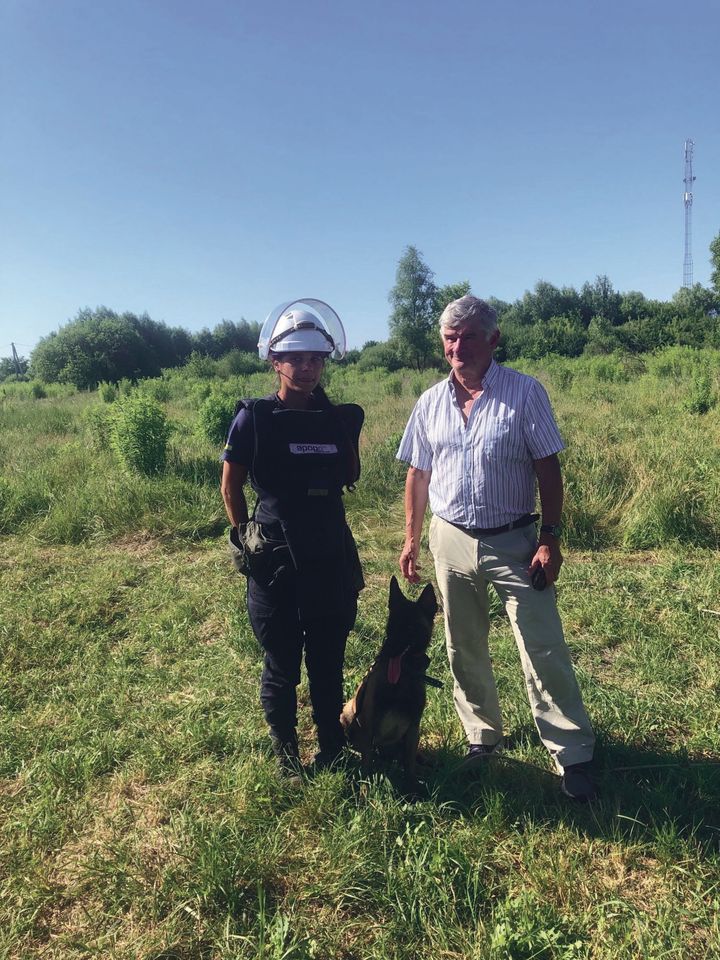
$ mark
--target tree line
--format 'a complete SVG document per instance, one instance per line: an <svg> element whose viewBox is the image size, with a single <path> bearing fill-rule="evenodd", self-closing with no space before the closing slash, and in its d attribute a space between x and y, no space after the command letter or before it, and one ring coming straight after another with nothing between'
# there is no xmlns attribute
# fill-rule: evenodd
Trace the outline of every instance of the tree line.
<svg viewBox="0 0 720 960"><path fill-rule="evenodd" d="M135 380L159 376L163 369L179 367L202 358L220 359L235 352L243 355L255 353L261 325L242 319L239 323L223 320L211 330L205 328L195 333L152 320L146 313L139 316L129 312L119 314L106 307L100 307L95 310L85 309L59 330L41 339L31 354L29 364L23 359L26 375L49 383L57 382L72 383L79 389L89 389L101 382L117 382L123 379ZM0 379L9 379L17 372L0 360Z"/></svg>
<svg viewBox="0 0 720 960"><path fill-rule="evenodd" d="M501 335L496 356L502 361L519 358L538 359L549 354L572 357L617 352L642 353L672 345L720 348L720 233L710 246L712 270L710 288L698 284L678 290L670 301L648 299L639 291L617 292L607 276L602 275L578 289L566 286L559 288L543 279L513 303L490 296L486 298L497 312ZM364 350L360 362L378 359L384 365L424 367L442 362L437 329L441 312L448 302L471 291L467 281L441 286L435 284L433 273L415 247L409 246L398 263L395 285L389 295L392 311L390 318L390 338L385 344L371 344L369 357Z"/></svg>
<svg viewBox="0 0 720 960"><path fill-rule="evenodd" d="M699 284L681 289L668 301L648 299L640 291L618 292L604 274L578 289L541 280L518 300L507 302L491 296L486 298L497 311L501 335L496 356L501 361L519 358L538 359L548 354L567 356L621 352L641 353L672 345L720 348L720 234L710 243L711 287ZM74 319L39 341L29 359L19 358L20 374L13 358L0 358L0 381L34 378L48 383L65 382L86 390L100 383L160 376L162 370L189 365L190 372L212 374L212 361L222 360L223 372L246 373L263 368L255 352L261 324L223 320L211 330L207 328L195 333L128 312L119 314L106 307L81 310ZM391 308L387 341L367 341L361 349L350 350L343 362L365 369L424 368L444 365L438 335L439 317L446 304L472 290L467 280L440 285L416 246L407 246L398 263L394 285L388 296Z"/></svg>

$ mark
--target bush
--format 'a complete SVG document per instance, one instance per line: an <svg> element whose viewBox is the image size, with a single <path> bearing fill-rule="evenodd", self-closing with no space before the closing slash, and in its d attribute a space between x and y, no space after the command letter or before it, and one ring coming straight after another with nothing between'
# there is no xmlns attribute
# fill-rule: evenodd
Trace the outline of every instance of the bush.
<svg viewBox="0 0 720 960"><path fill-rule="evenodd" d="M163 471L166 463L168 441L171 429L166 416L157 401L140 394L119 400L115 406L110 423L110 444L120 463L128 470L145 474L157 474Z"/></svg>
<svg viewBox="0 0 720 960"><path fill-rule="evenodd" d="M680 380L692 375L707 362L707 357L704 352L688 346L671 346L647 357L647 373L657 378L668 378Z"/></svg>
<svg viewBox="0 0 720 960"><path fill-rule="evenodd" d="M97 450L108 447L108 436L110 432L111 411L105 406L101 404L94 404L85 408L81 416L82 421L86 429L90 436L90 446Z"/></svg>
<svg viewBox="0 0 720 960"><path fill-rule="evenodd" d="M160 403L166 403L170 401L172 391L169 383L165 380L158 378L153 378L142 381L139 385L139 391L144 395Z"/></svg>
<svg viewBox="0 0 720 960"><path fill-rule="evenodd" d="M43 386L43 385L36 381L32 383L30 391L33 398L38 399L45 399L47 396L47 392Z"/></svg>
<svg viewBox="0 0 720 960"><path fill-rule="evenodd" d="M716 399L713 392L711 377L705 372L701 372L696 374L691 383L689 395L686 400L685 407L689 412L697 414L706 414L715 405Z"/></svg>
<svg viewBox="0 0 720 960"><path fill-rule="evenodd" d="M241 376L247 376L253 373L262 372L267 368L267 363L259 358L256 354L237 350L233 350L221 357L217 363L217 372L220 377Z"/></svg>
<svg viewBox="0 0 720 960"><path fill-rule="evenodd" d="M400 377L394 376L385 381L384 388L385 394L390 397L401 397L403 392L403 383Z"/></svg>
<svg viewBox="0 0 720 960"><path fill-rule="evenodd" d="M213 392L208 395L201 405L198 416L198 426L202 435L215 445L223 444L226 440L229 428L233 418L237 400L228 394Z"/></svg>
<svg viewBox="0 0 720 960"><path fill-rule="evenodd" d="M216 377L218 373L218 366L217 361L206 355L193 351L183 369L191 377L197 379L211 379Z"/></svg>
<svg viewBox="0 0 720 960"><path fill-rule="evenodd" d="M112 403L117 399L119 391L117 386L110 382L101 382L98 386L98 392L101 399L104 403Z"/></svg>

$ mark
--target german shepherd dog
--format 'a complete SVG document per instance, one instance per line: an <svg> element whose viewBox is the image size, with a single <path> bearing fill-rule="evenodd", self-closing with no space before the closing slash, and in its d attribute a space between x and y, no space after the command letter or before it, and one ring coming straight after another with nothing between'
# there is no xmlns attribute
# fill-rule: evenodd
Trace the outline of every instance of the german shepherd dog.
<svg viewBox="0 0 720 960"><path fill-rule="evenodd" d="M401 590L394 575L389 585L389 612L385 641L374 662L358 687L353 698L346 703L340 718L349 743L361 754L363 776L370 773L375 748L401 748L406 783L409 789L416 791L419 786L416 774L416 756L419 739L420 722L426 701L426 682L439 687L440 682L425 676L430 661L426 653L431 639L433 620L438 608L433 586L428 584L417 601L406 599Z"/></svg>

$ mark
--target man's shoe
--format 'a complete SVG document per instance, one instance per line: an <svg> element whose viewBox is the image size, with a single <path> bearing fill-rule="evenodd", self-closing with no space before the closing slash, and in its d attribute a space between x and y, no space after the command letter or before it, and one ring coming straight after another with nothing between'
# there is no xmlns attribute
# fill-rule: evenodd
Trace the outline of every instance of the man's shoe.
<svg viewBox="0 0 720 960"><path fill-rule="evenodd" d="M481 763L489 758L498 754L502 751L502 740L497 743L492 745L486 744L470 744L465 757L461 763L464 768L471 767Z"/></svg>
<svg viewBox="0 0 720 960"><path fill-rule="evenodd" d="M317 752L307 770L309 776L313 776L327 770L334 770L339 768L342 764L345 758L344 753L344 747L322 749Z"/></svg>
<svg viewBox="0 0 720 960"><path fill-rule="evenodd" d="M597 799L598 791L590 775L591 764L588 762L570 765L564 768L561 781L561 790L564 795L571 799L581 803L591 802Z"/></svg>

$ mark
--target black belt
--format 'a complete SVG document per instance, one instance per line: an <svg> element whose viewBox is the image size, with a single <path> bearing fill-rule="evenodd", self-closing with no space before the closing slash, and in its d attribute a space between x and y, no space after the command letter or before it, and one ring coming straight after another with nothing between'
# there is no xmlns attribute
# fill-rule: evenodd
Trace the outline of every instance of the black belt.
<svg viewBox="0 0 720 960"><path fill-rule="evenodd" d="M536 522L539 518L539 514L526 514L506 524L497 527L489 528L468 528L459 524L448 521L452 525L473 537L478 538L500 534L518 528L522 528L532 523Z"/></svg>

